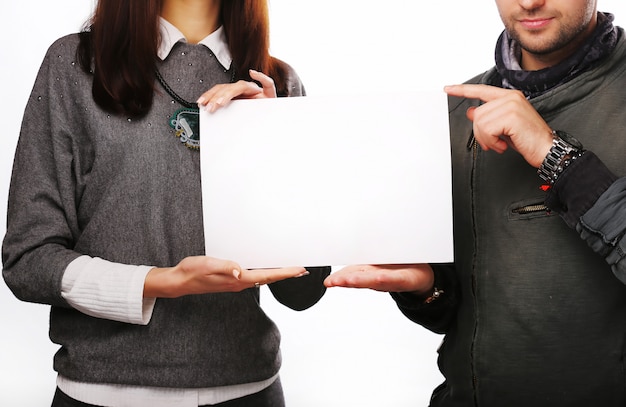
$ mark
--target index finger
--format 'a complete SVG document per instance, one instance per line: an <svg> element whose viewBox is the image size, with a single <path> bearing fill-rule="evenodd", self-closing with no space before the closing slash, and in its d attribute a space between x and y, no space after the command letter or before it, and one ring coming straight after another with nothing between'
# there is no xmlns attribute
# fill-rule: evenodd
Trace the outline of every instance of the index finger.
<svg viewBox="0 0 626 407"><path fill-rule="evenodd" d="M490 85L478 84L461 84L459 85L444 86L444 91L451 96L462 97L472 99L478 99L487 102L500 98L512 91Z"/></svg>

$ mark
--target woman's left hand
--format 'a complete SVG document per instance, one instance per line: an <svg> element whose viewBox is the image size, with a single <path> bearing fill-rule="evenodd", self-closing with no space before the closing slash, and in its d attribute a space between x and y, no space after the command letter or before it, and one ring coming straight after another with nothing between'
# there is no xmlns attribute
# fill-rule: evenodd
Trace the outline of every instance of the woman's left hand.
<svg viewBox="0 0 626 407"><path fill-rule="evenodd" d="M199 108L203 108L209 112L215 112L216 110L229 104L231 100L245 98L249 99L262 98L276 98L277 96L275 85L273 79L266 75L258 71L250 70L249 72L252 79L259 82L262 86L260 88L256 82L240 80L234 83L216 85L199 97L197 101Z"/></svg>

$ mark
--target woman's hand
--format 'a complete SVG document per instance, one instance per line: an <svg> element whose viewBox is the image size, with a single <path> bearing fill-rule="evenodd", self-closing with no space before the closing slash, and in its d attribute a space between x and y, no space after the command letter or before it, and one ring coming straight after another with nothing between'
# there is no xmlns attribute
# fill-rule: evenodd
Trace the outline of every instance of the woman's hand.
<svg viewBox="0 0 626 407"><path fill-rule="evenodd" d="M273 79L266 75L258 71L250 70L249 72L252 79L259 82L263 87L259 87L255 82L240 80L234 83L216 85L202 95L197 101L199 108L203 108L212 113L221 107L228 105L231 100L246 98L250 99L259 98L276 98L277 96L275 85Z"/></svg>
<svg viewBox="0 0 626 407"><path fill-rule="evenodd" d="M144 298L174 298L186 295L223 292L237 292L253 287L271 283L289 278L302 276L307 274L305 267L293 267L270 269L244 270L235 262L204 256L192 256L184 259L176 266L168 268L154 268L147 274L144 285Z"/></svg>
<svg viewBox="0 0 626 407"><path fill-rule="evenodd" d="M386 292L410 292L418 296L427 296L432 292L434 284L434 274L432 268L427 264L416 264L410 265L353 265L347 266L338 271L331 274L323 283L328 287L366 288Z"/></svg>

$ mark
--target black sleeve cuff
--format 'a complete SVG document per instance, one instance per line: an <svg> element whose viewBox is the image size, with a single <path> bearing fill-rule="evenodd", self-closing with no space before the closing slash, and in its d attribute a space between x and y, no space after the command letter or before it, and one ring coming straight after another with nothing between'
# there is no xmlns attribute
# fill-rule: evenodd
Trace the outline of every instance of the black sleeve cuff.
<svg viewBox="0 0 626 407"><path fill-rule="evenodd" d="M597 200L617 178L604 164L597 156L589 150L579 158L573 161L559 177L546 196L545 203L548 208L561 216L569 227L574 228L583 214L592 207Z"/></svg>
<svg viewBox="0 0 626 407"><path fill-rule="evenodd" d="M436 333L445 333L450 321L453 319L458 301L458 292L455 271L452 264L433 264L432 266L434 273L434 286L439 290L443 291L442 295L435 300L429 303L424 303L424 298L418 297L409 293L395 292L390 293L402 313L409 319Z"/></svg>

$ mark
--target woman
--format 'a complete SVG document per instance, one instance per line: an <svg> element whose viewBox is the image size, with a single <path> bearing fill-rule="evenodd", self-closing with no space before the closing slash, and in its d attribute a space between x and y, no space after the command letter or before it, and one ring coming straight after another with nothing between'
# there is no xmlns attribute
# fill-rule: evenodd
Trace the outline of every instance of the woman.
<svg viewBox="0 0 626 407"><path fill-rule="evenodd" d="M259 307L259 284L268 284L279 301L297 310L314 305L324 293L322 281L330 269L297 267L271 270L242 270L236 262L204 256L199 161L198 106L213 111L233 99L303 95L305 90L291 67L268 55L268 5L262 0L100 0L87 31L56 40L46 55L29 100L16 153L10 191L7 232L3 246L3 277L19 299L51 305L50 338L61 346L54 359L58 387L52 406L133 406L224 405L280 406L284 404L278 373L280 365L279 332Z"/></svg>

